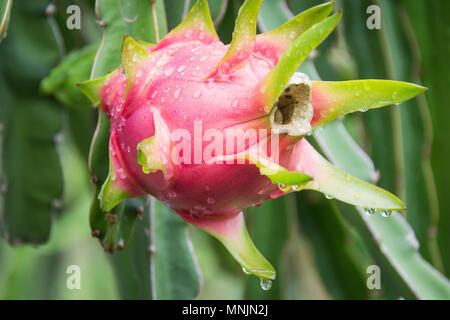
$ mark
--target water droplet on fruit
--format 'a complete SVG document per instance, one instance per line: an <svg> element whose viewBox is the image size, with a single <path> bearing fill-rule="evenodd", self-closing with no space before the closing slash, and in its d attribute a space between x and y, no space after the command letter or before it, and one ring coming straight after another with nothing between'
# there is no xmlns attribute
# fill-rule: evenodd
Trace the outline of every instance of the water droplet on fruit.
<svg viewBox="0 0 450 320"><path fill-rule="evenodd" d="M211 197L209 197L207 198L207 202L209 205L213 205L215 203L215 199Z"/></svg>
<svg viewBox="0 0 450 320"><path fill-rule="evenodd" d="M171 75L174 71L174 68L169 68L164 71L166 72L164 72L167 77Z"/></svg>
<svg viewBox="0 0 450 320"><path fill-rule="evenodd" d="M126 178L123 168L118 168L117 170L118 176L119 174L120 179L124 179Z"/></svg>
<svg viewBox="0 0 450 320"><path fill-rule="evenodd" d="M270 280L261 278L260 283L262 289L266 291L268 291L272 286L272 281Z"/></svg>
<svg viewBox="0 0 450 320"><path fill-rule="evenodd" d="M193 30L192 29L188 29L185 34L186 39L187 38L190 38L192 36Z"/></svg>
<svg viewBox="0 0 450 320"><path fill-rule="evenodd" d="M166 197L170 200L172 200L176 198L177 196L176 192L174 191L169 191L166 195Z"/></svg>
<svg viewBox="0 0 450 320"><path fill-rule="evenodd" d="M211 77L210 80L209 78L206 84L206 88L210 89L214 87L214 81Z"/></svg>
<svg viewBox="0 0 450 320"><path fill-rule="evenodd" d="M180 73L187 68L185 67L187 66L183 65L179 67L178 67L177 71Z"/></svg>
<svg viewBox="0 0 450 320"><path fill-rule="evenodd" d="M239 101L238 100L234 100L236 101L233 101L232 106L233 108L237 108L238 106Z"/></svg>
<svg viewBox="0 0 450 320"><path fill-rule="evenodd" d="M177 88L174 92L174 98L177 99L178 99L179 95L180 97L181 88Z"/></svg>
<svg viewBox="0 0 450 320"><path fill-rule="evenodd" d="M199 98L202 94L202 93L199 89L198 91L194 92L193 97L195 98Z"/></svg>

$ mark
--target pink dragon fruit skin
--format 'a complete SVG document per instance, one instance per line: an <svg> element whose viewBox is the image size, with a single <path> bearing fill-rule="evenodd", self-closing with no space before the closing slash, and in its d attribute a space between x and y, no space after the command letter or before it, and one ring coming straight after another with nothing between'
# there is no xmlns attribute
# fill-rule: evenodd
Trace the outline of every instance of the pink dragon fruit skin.
<svg viewBox="0 0 450 320"><path fill-rule="evenodd" d="M216 77L203 80L228 50L219 40L209 44L188 41L172 50L169 46L159 50L161 54L169 56L166 64L159 71L152 62L143 74L155 73L156 76L141 95L137 99L134 93L142 88L148 80L143 75L136 80L136 87L130 87L122 110L121 93L125 92L126 78L124 74L117 73L102 90L102 100L112 122L111 139L111 152L114 164L121 173L116 175L119 181L124 180L123 185L129 184L127 190L135 196L150 193L187 218L198 215L207 216L224 216L237 214L244 208L261 202L278 189L268 178L260 174L258 168L253 165L173 164L170 160L170 146L166 148L167 168L171 173L165 177L161 170L146 175L137 161L137 144L155 134L155 121L164 123L168 130L167 134L181 128L189 131L190 135L194 138L194 121L201 121L203 131L213 128L220 130L232 127L246 129L271 128L258 95L252 97L247 93L255 91L258 83L270 70L270 65L264 60L258 57L249 57L250 65L233 73L232 81L222 81ZM288 143L279 142L285 148L279 151L283 154L280 165L288 159L289 153L285 151L286 147L299 140L286 136L280 139L289 140ZM186 61L190 61L189 57L194 57L193 64L186 67ZM110 105L108 101L117 101L118 105ZM244 151L236 147L233 154ZM201 55L207 52L214 52L211 56ZM203 151L210 142L203 142ZM161 148L160 155L165 152ZM192 156L194 147L192 142Z"/></svg>
<svg viewBox="0 0 450 320"><path fill-rule="evenodd" d="M219 239L246 270L263 278L272 280L276 277L273 268L257 251L246 232L242 210L287 193L303 189L312 189L349 203L365 207L393 210L405 210L404 204L391 194L374 186L349 176L327 162L304 138L311 128L350 112L402 102L422 92L424 88L401 82L375 80L339 82L294 82L294 72L311 51L331 32L339 20L340 13L328 17L333 7L333 2L312 8L272 32L256 36L256 20L261 0L247 0L240 10L231 45L225 45L218 38L213 27L206 0L199 0L182 23L155 46L147 46L126 36L123 43L121 68L102 78L81 83L80 89L109 116L111 124L110 149L110 174L100 194L102 209L107 212L124 199L149 194L162 201L187 221L209 232ZM198 148L205 150L212 141L202 141L203 133L210 129L224 133L229 128L256 131L263 129L268 132L267 141L260 137L257 142L271 144L273 139L277 139L276 155L260 154L249 141L230 150L212 154L215 159L232 159L234 163L206 163L204 158L198 163L194 158ZM172 156L178 142L171 137L180 129L194 139L189 142L192 163L174 163ZM301 111L287 116L287 125L281 107L282 98L284 104L291 99L295 102L288 107ZM245 165L236 162L248 150L253 150L262 157L261 161L245 155ZM274 120L275 111L284 119L280 123ZM200 123L202 131L199 144L197 127ZM354 96L355 89L363 93L361 99ZM223 146L227 143L223 133ZM392 92L397 92L394 100Z"/></svg>

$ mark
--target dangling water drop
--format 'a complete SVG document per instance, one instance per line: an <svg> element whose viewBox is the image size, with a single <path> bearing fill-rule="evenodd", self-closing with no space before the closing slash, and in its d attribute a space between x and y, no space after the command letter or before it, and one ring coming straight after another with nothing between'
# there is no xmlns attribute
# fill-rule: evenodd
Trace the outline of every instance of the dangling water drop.
<svg viewBox="0 0 450 320"><path fill-rule="evenodd" d="M247 275L250 275L252 273L244 267L242 267L242 271Z"/></svg>
<svg viewBox="0 0 450 320"><path fill-rule="evenodd" d="M330 194L325 194L325 197L330 200L333 199L333 196L329 195Z"/></svg>
<svg viewBox="0 0 450 320"><path fill-rule="evenodd" d="M272 281L270 280L261 278L260 283L262 289L266 291L270 289L272 286Z"/></svg>
<svg viewBox="0 0 450 320"><path fill-rule="evenodd" d="M382 210L381 213L383 217L389 217L391 215L391 211L389 210Z"/></svg>
<svg viewBox="0 0 450 320"><path fill-rule="evenodd" d="M371 215L373 215L375 213L375 209L371 208L366 208L365 210L366 214Z"/></svg>
<svg viewBox="0 0 450 320"><path fill-rule="evenodd" d="M283 192L287 192L290 191L291 187L291 186L283 184L279 183L281 184L278 184L279 189Z"/></svg>

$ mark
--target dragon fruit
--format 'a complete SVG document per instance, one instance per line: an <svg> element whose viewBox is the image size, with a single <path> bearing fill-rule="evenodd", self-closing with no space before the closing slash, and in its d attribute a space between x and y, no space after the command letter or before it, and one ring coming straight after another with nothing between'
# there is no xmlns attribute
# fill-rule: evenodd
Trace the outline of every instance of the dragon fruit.
<svg viewBox="0 0 450 320"><path fill-rule="evenodd" d="M102 210L108 212L124 199L150 194L163 202L188 222L208 232L219 239L246 271L268 281L275 279L275 270L256 249L246 230L242 210L288 193L307 189L319 191L330 197L371 210L401 211L406 209L403 202L388 192L349 175L332 165L310 145L305 137L316 127L349 113L403 102L423 92L425 88L404 82L369 80L337 82L311 81L305 74L295 72L311 51L331 33L341 17L341 11L330 16L334 3L330 2L307 10L277 29L264 34L256 35L256 23L261 0L247 0L240 9L231 44L226 45L220 41L214 29L206 0L199 0L192 8L183 22L156 45L149 44L125 35L122 47L120 68L101 78L80 83L79 87L108 117L111 123L110 147L110 171L99 195Z"/></svg>

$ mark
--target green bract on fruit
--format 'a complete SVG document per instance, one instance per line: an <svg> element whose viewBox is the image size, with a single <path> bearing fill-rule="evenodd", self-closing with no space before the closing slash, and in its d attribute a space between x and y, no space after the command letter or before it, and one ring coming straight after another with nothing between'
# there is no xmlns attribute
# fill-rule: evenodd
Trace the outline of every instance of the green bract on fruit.
<svg viewBox="0 0 450 320"><path fill-rule="evenodd" d="M110 173L100 193L101 208L107 212L124 199L149 194L161 200L188 222L205 230L220 240L246 271L267 280L275 280L275 270L254 247L245 227L242 210L288 193L305 189L316 190L336 199L365 208L390 211L405 210L405 206L398 198L386 191L346 174L328 162L304 138L314 127L333 120L347 113L401 103L423 92L425 88L408 83L378 80L335 82L310 81L307 76L296 71L311 51L329 35L338 23L341 13L330 15L334 4L328 3L307 10L279 28L264 34L256 35L256 23L261 0L247 0L240 9L231 44L226 46L219 39L212 24L206 0L198 0L182 23L155 46L125 36L121 54L122 67L102 78L81 83L79 88L108 115L111 123L110 150Z"/></svg>

